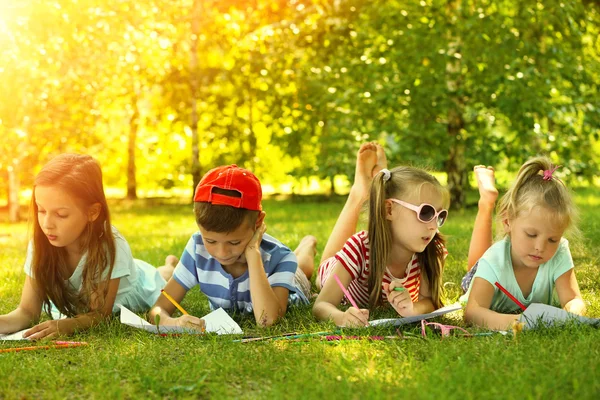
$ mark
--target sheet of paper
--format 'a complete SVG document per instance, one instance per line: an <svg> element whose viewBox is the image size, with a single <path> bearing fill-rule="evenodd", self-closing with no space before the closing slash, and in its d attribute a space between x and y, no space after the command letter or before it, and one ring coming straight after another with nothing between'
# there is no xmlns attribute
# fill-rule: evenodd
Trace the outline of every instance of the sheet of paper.
<svg viewBox="0 0 600 400"><path fill-rule="evenodd" d="M600 326L600 320L585 317L570 313L560 308L549 305L537 303L531 303L519 318L519 322L525 323L525 328L530 329L535 328L540 322L547 325L552 325L556 323L563 323L572 320L587 324Z"/></svg>
<svg viewBox="0 0 600 400"><path fill-rule="evenodd" d="M370 326L390 325L397 326L417 322L423 320L432 318L446 314L455 311L460 310L462 307L460 303L456 303L441 308L430 313L401 318L381 319L369 321Z"/></svg>
<svg viewBox="0 0 600 400"><path fill-rule="evenodd" d="M122 305L120 305L121 311L120 321L124 324L154 333L182 333L200 334L199 332L192 330L176 326L161 326L158 328L154 325L148 322ZM220 334L242 334L243 332L237 323L221 308L220 308L202 317L206 325L206 331Z"/></svg>
<svg viewBox="0 0 600 400"><path fill-rule="evenodd" d="M214 332L218 334L242 334L243 332L239 326L227 313L223 308L220 308L206 315L202 318L205 322L207 332Z"/></svg>
<svg viewBox="0 0 600 400"><path fill-rule="evenodd" d="M7 341L12 340L10 341L19 340L29 340L28 338L24 338L23 335L26 331L30 329L31 328L28 328L21 331L10 334L0 334L0 341Z"/></svg>

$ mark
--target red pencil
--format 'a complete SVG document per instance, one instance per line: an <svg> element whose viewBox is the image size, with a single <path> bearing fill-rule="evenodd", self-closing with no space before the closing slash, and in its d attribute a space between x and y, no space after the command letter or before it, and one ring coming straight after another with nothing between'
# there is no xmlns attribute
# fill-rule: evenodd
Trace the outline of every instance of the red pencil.
<svg viewBox="0 0 600 400"><path fill-rule="evenodd" d="M520 302L510 293L498 282L495 282L495 285L508 297L524 311L526 310L526 307Z"/></svg>

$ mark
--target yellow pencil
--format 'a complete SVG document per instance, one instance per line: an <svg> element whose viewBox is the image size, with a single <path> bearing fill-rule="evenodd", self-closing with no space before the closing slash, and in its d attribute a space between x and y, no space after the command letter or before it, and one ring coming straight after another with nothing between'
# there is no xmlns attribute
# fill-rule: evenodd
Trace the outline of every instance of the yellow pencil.
<svg viewBox="0 0 600 400"><path fill-rule="evenodd" d="M189 315L182 307L182 306L175 301L166 291L162 290L161 289L161 293L178 309L185 315Z"/></svg>

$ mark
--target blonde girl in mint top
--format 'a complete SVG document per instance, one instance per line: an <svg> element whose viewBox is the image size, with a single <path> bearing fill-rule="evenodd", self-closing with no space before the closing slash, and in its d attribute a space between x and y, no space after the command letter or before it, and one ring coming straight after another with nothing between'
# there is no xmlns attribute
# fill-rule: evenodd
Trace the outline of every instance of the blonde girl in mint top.
<svg viewBox="0 0 600 400"><path fill-rule="evenodd" d="M466 292L462 299L467 301L464 317L471 324L492 329L507 329L519 318L520 306L499 289L499 284L525 307L533 303L551 304L555 296L563 309L581 315L586 311L575 275L568 242L562 235L569 228L573 228L577 215L577 210L568 189L555 175L556 169L547 157L536 157L526 162L520 169L514 183L500 201L497 212L498 226L502 228L503 239L492 245L492 213L498 193L495 187L494 169L490 167L478 166L474 169L480 193L479 205L469 250L469 270L463 280L463 288Z"/></svg>
<svg viewBox="0 0 600 400"><path fill-rule="evenodd" d="M18 308L8 314L0 316L0 334L12 333L31 327L23 336L30 339L52 338L92 327L111 315L118 303L138 311L146 311L160 295L160 291L171 274L175 266L166 266L159 270L133 258L127 242L111 225L109 212L103 188L102 175L99 163L89 155L61 154L45 165L35 178L31 204L32 237L25 266L26 278ZM66 317L38 323L43 308L53 317Z"/></svg>

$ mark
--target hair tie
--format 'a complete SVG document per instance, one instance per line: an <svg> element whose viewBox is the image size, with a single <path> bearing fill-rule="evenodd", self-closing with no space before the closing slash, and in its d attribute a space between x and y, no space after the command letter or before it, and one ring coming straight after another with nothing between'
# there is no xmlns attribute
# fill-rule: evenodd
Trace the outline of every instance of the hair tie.
<svg viewBox="0 0 600 400"><path fill-rule="evenodd" d="M391 173L388 169L384 168L379 171L382 173L383 173L383 181L384 183L388 181L391 177Z"/></svg>
<svg viewBox="0 0 600 400"><path fill-rule="evenodd" d="M550 169L544 170L542 179L547 181L551 181L553 178L553 174L556 170L556 169L560 167L560 166L561 165L552 167L552 165L551 165Z"/></svg>

